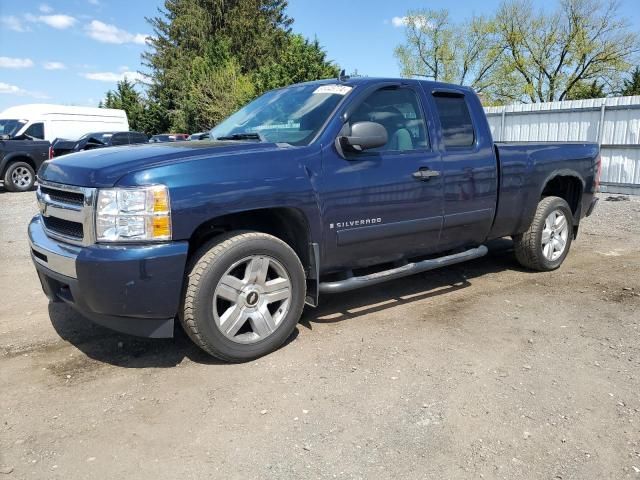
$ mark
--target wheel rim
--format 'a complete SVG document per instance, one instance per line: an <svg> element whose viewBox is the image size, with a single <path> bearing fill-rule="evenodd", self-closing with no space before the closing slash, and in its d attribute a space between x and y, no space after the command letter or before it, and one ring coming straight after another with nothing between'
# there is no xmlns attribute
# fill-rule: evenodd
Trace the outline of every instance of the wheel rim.
<svg viewBox="0 0 640 480"><path fill-rule="evenodd" d="M213 313L216 325L223 335L234 342L245 344L258 342L272 335L282 323L290 308L292 292L289 274L282 264L273 258L265 255L252 255L235 262L223 275L215 288L213 300Z"/></svg>
<svg viewBox="0 0 640 480"><path fill-rule="evenodd" d="M13 170L12 175L12 181L17 187L24 188L30 185L32 180L31 172L25 167L19 166Z"/></svg>
<svg viewBox="0 0 640 480"><path fill-rule="evenodd" d="M545 220L544 228L542 234L541 241L543 254L548 260L553 261L557 260L565 251L569 232L569 226L565 214L559 210L555 210L549 214Z"/></svg>

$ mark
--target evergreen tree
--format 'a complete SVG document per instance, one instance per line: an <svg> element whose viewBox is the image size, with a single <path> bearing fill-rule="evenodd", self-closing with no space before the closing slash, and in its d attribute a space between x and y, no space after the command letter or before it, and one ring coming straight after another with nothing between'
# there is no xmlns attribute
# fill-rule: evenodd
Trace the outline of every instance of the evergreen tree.
<svg viewBox="0 0 640 480"><path fill-rule="evenodd" d="M292 82L310 80L337 75L337 67L327 61L318 41L311 42L291 33L292 19L286 14L287 0L165 0L164 5L153 18L147 19L154 31L149 50L143 54L143 61L149 72L147 126L153 132L170 130L190 132L212 127L244 103L267 89L282 86Z"/></svg>
<svg viewBox="0 0 640 480"><path fill-rule="evenodd" d="M117 83L116 91L108 91L105 96L104 102L101 102L100 106L106 108L124 109L127 114L128 119L131 130L138 131L145 131L145 105L142 96L136 91L134 83L126 79Z"/></svg>
<svg viewBox="0 0 640 480"><path fill-rule="evenodd" d="M291 35L287 40L285 46L273 60L259 69L255 76L256 89L261 93L267 90L284 86L295 83L325 78L335 77L339 76L339 68L327 60L326 55L316 38L312 43L300 35Z"/></svg>
<svg viewBox="0 0 640 480"><path fill-rule="evenodd" d="M623 87L621 94L625 96L640 95L640 67L636 67L632 73L630 79L624 80Z"/></svg>

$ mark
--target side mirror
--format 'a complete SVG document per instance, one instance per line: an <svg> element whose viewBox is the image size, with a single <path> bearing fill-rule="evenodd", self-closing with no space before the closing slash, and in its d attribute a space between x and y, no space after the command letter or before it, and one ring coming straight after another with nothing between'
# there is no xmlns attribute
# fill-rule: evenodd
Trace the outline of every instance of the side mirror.
<svg viewBox="0 0 640 480"><path fill-rule="evenodd" d="M384 146L388 140L388 135L386 130L381 124L374 122L365 121L354 123L351 127L350 135L337 137L341 147L345 150L356 152L360 152L365 150Z"/></svg>
<svg viewBox="0 0 640 480"><path fill-rule="evenodd" d="M10 140L11 136L8 134L0 134L0 139L1 141Z"/></svg>

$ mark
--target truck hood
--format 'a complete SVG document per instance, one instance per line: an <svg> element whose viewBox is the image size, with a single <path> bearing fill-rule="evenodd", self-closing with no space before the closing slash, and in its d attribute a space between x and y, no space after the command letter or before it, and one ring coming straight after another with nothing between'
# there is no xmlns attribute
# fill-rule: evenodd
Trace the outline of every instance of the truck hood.
<svg viewBox="0 0 640 480"><path fill-rule="evenodd" d="M277 150L284 147L278 144L234 141L199 141L197 142L178 142L134 145L126 147L110 147L75 153L45 162L38 172L38 178L45 181L88 187L110 187L115 185L119 179L127 174L146 169L189 161L213 161L231 156Z"/></svg>

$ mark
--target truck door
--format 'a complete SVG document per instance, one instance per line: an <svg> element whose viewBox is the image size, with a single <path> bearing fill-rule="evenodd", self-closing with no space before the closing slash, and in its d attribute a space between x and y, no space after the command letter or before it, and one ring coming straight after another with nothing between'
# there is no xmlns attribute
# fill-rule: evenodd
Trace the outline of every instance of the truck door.
<svg viewBox="0 0 640 480"><path fill-rule="evenodd" d="M444 221L440 241L440 251L482 243L486 240L493 221L497 199L497 162L493 148L493 143L485 124L472 119L484 118L484 112L480 103L476 96L470 92L435 88L430 92L439 126L438 131L439 149L442 155L442 174L444 193Z"/></svg>
<svg viewBox="0 0 640 480"><path fill-rule="evenodd" d="M430 120L423 107L426 99L419 85L400 85L381 88L364 96L345 120L347 130L354 122L371 121L383 125L387 131L389 141L384 146L362 152L344 152L344 159L334 147L324 149L323 172L318 186L322 206L324 222L323 266L327 268L348 266L355 267L397 259L407 255L436 251L442 222L442 182L440 176L440 154L432 149L429 134Z"/></svg>

